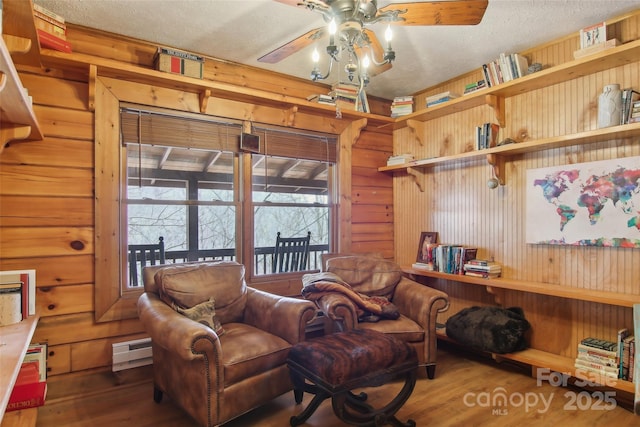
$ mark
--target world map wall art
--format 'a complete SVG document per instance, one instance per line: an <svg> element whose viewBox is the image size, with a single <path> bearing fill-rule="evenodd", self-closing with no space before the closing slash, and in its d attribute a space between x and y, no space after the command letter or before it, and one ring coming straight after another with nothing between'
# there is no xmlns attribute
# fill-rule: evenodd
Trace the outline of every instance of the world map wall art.
<svg viewBox="0 0 640 427"><path fill-rule="evenodd" d="M640 157L625 158L527 170L526 180L526 243L538 244L595 246L640 248Z"/></svg>

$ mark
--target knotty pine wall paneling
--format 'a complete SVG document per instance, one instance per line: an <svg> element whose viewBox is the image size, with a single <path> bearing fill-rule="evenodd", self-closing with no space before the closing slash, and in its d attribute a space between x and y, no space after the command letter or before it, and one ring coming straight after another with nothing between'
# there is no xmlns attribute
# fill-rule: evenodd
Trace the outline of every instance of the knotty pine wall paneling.
<svg viewBox="0 0 640 427"><path fill-rule="evenodd" d="M138 318L96 323L94 309L95 285L94 256L95 224L94 187L95 115L89 108L87 70L52 68L37 70L19 67L21 80L33 98L35 110L44 134L44 141L10 143L0 155L0 270L35 269L37 274L37 312L42 316L34 336L34 341L45 341L49 343L48 375L88 372L95 369L108 369L111 365L111 344L146 336ZM355 250L362 246L372 247L389 257L393 256L393 218L392 177L377 174L377 168L392 151L392 128L370 130L366 126L349 150L356 150L351 192L356 195L356 206L348 220L354 224L346 238L355 240ZM152 45L127 39L126 44L117 37L72 29L69 34L76 52L84 50L138 65L140 52L149 52ZM207 72L214 76L216 72L241 77L263 89L271 88L282 93L308 94L315 86L266 73L259 82L257 69L243 69L235 64L209 61ZM151 94L135 83L130 83L129 90L145 102L152 98L159 104L181 108L184 99L167 89L155 88ZM289 294L300 287L299 281L285 279L268 285ZM210 114L239 107L232 101L209 102ZM247 106L248 114L263 113L260 106ZM298 115L302 127L313 119L308 115ZM374 240L367 237L366 227L378 231ZM91 41L84 44L78 41L83 38ZM342 203L351 203L351 195ZM320 122L330 122L323 117Z"/></svg>
<svg viewBox="0 0 640 427"><path fill-rule="evenodd" d="M503 265L503 276L520 280L550 283L574 288L602 290L640 295L640 249L631 249L538 245L525 244L525 177L528 169L620 158L640 155L640 140L632 138L551 149L513 156L506 162L506 185L491 191L485 184L491 173L485 160L459 161L426 169L420 178L424 184L424 191L420 191L413 178L405 173L394 173L395 259L405 266L415 261L420 231L438 231L440 242L478 247L480 258L494 258ZM439 320L443 322L462 308L475 305L521 306L533 326L529 343L534 348L574 358L577 342L586 335L614 340L619 327L633 328L631 309L607 305L511 291L500 291L495 299L482 287L457 283L453 281L428 279L428 283L448 293L451 299L450 309ZM522 141L597 129L597 98L605 84L618 83L623 87L640 88L640 61L546 87L506 99L506 126L500 130L499 140L508 137ZM394 131L394 153L411 152L419 159L469 151L475 126L494 120L490 108L482 106L426 122L420 144L408 127ZM578 43L577 34L572 35L525 52L531 61L553 66L571 60ZM421 106L426 96L446 90L462 91L465 83L482 77L478 70L416 94L417 104ZM640 23L638 13L612 24L611 28L622 42L637 39Z"/></svg>

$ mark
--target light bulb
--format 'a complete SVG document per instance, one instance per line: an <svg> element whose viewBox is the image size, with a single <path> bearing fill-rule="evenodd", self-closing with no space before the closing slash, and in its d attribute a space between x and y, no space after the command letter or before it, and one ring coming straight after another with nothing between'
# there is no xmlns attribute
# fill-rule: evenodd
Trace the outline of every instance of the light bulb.
<svg viewBox="0 0 640 427"><path fill-rule="evenodd" d="M392 36L393 37L392 31L390 26L389 24L385 32L385 39L389 44L392 40Z"/></svg>
<svg viewBox="0 0 640 427"><path fill-rule="evenodd" d="M333 36L337 31L337 25L334 18L333 18L329 24L329 34Z"/></svg>
<svg viewBox="0 0 640 427"><path fill-rule="evenodd" d="M320 56L318 51L317 48L315 48L312 54L312 61L317 64L319 62Z"/></svg>
<svg viewBox="0 0 640 427"><path fill-rule="evenodd" d="M365 55L362 62L362 67L363 67L365 74L370 64L370 60L368 55Z"/></svg>

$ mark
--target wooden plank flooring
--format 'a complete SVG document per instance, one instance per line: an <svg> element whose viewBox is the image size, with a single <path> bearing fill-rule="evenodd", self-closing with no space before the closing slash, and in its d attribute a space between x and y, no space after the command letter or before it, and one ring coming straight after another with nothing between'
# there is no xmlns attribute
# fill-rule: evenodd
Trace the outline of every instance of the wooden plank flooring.
<svg viewBox="0 0 640 427"><path fill-rule="evenodd" d="M529 368L507 363L498 364L488 359L462 352L444 342L439 350L439 363L434 380L428 380L422 371L413 394L397 415L403 422L410 418L420 426L539 426L560 425L587 426L640 426L640 417L633 415L628 403L611 405L604 399L604 395L580 393L582 389L555 387L546 382L537 385L536 380L528 375ZM195 423L165 396L160 405L152 401L152 389L148 367L124 374L127 379L106 372L92 377L69 377L61 380L51 377L47 404L39 409L37 427L83 427L89 425L93 427L133 426L138 427L195 427ZM243 427L248 426L281 427L288 426L290 417L299 413L304 406L295 405L292 393L286 393L268 404L230 422L224 427ZM337 427L346 425L335 418L329 401L325 401L304 426ZM385 402L394 396L401 384L393 383L381 387L367 389L370 403ZM495 400L506 395L507 403L500 407ZM616 393L627 402L629 397ZM305 395L304 405L311 399Z"/></svg>

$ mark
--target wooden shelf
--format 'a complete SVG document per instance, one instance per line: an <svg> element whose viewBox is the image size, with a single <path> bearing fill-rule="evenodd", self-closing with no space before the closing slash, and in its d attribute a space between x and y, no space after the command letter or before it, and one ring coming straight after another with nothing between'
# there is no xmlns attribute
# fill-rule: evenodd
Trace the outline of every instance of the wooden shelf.
<svg viewBox="0 0 640 427"><path fill-rule="evenodd" d="M545 368L551 371L562 373L589 383L590 384L600 377L596 374L592 377L585 375L586 371L583 370L577 371L574 365L574 360L568 357L563 356L539 350L529 348L518 352L503 354L491 353L491 357L495 360L499 362L503 360L510 360L525 364L537 368ZM635 393L635 384L631 382L620 379L607 379L607 384L602 385L604 386L630 393ZM447 336L444 328L436 330L438 338L457 345L461 345Z"/></svg>
<svg viewBox="0 0 640 427"><path fill-rule="evenodd" d="M0 366L3 366L0 370L0 421L3 419L4 413L17 378L19 370L35 330L39 317L37 316L31 316L26 319L18 323L5 326L0 326Z"/></svg>
<svg viewBox="0 0 640 427"><path fill-rule="evenodd" d="M168 73L85 54L75 53L64 53L43 48L41 55L43 64L48 67L55 68L74 69L78 71L87 73L90 65L97 67L97 75L144 84L196 93L207 96L280 108L292 111L292 113L305 111L328 117L336 117L336 107L308 101L304 99L257 89L253 89L240 86ZM395 120L389 117L371 114L350 110L341 110L342 117L349 120L362 119L367 119L370 124L378 127L389 126L393 124Z"/></svg>
<svg viewBox="0 0 640 427"><path fill-rule="evenodd" d="M635 304L640 304L640 295L634 295L619 293L578 288L573 288L560 285L537 282L516 280L503 278L481 278L462 275L450 274L432 271L426 271L414 269L410 267L403 267L403 271L408 274L419 276L448 280L464 283L483 286L490 288L504 289L550 296L606 304L631 308Z"/></svg>
<svg viewBox="0 0 640 427"><path fill-rule="evenodd" d="M0 132L1 137L0 142L1 146L12 140L18 139L25 140L42 140L42 134L30 100L23 87L11 57L7 46L3 40L0 41L0 121L2 125ZM23 39L25 45L31 44L25 39ZM14 45L17 38L13 37Z"/></svg>
<svg viewBox="0 0 640 427"><path fill-rule="evenodd" d="M393 128L398 129L405 127L410 120L427 121L472 108L483 105L491 105L494 101L493 97L502 98L510 97L578 78L591 74L637 61L640 56L640 40L636 40L611 49L545 69L541 71L495 86L483 89L438 105L417 111L397 119Z"/></svg>
<svg viewBox="0 0 640 427"><path fill-rule="evenodd" d="M378 167L378 171L385 172L403 171L412 168L428 168L440 164L457 161L472 160L485 157L492 154L505 157L552 148L555 148L606 141L614 139L622 139L636 137L640 136L640 123L629 124L605 128L566 135L546 138L501 146L482 150L478 150L447 156L425 159L416 160L398 165Z"/></svg>

